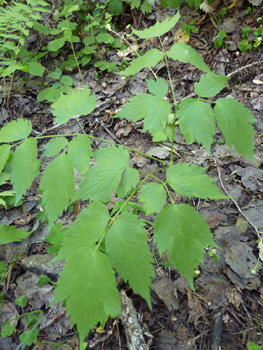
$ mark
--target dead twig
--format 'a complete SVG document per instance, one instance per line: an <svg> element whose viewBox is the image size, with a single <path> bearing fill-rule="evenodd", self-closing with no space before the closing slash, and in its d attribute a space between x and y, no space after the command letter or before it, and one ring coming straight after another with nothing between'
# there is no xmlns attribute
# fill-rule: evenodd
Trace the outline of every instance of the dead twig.
<svg viewBox="0 0 263 350"><path fill-rule="evenodd" d="M230 199L235 205L238 211L246 220L253 228L255 231L258 238L259 239L261 239L261 236L257 228L253 223L242 210L239 206L237 202L232 198L227 190L224 185L222 179L220 170L215 158L213 158L215 164L217 168L219 180L222 188L226 195L230 197Z"/></svg>

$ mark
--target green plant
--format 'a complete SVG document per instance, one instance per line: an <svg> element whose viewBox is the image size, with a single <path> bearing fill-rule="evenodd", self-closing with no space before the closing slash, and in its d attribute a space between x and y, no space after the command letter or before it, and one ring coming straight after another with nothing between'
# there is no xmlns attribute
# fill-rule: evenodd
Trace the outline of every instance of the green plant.
<svg viewBox="0 0 263 350"><path fill-rule="evenodd" d="M247 15L251 14L252 10L250 6L249 5L245 11L246 16Z"/></svg>
<svg viewBox="0 0 263 350"><path fill-rule="evenodd" d="M251 28L249 27L243 27L242 30L242 38L248 38L249 33L251 32Z"/></svg>
<svg viewBox="0 0 263 350"><path fill-rule="evenodd" d="M220 48L223 44L224 39L226 36L226 32L223 30L221 30L218 35L218 39L215 41L214 45L216 48Z"/></svg>
<svg viewBox="0 0 263 350"><path fill-rule="evenodd" d="M106 141L110 145L92 152L91 139L99 139L89 134L49 135L34 138L30 136L32 128L30 120L20 119L6 124L0 131L0 156L6 154L1 163L4 170L7 158L11 152L11 179L16 196L16 204L20 201L39 171L37 140L49 139L43 157L52 157L51 161L43 170L40 182L41 204L47 218L51 234L47 239L51 244L52 253L56 255L55 260L64 259L66 263L57 283L54 302L63 300L73 325L77 326L81 347L85 347L84 341L89 331L99 323L103 326L109 317L118 317L121 307L115 276L116 272L135 292L145 299L151 310L150 285L154 275L152 254L147 245L148 237L144 225L153 225L154 236L160 255L167 250L170 261L187 280L193 290L195 271L203 260L205 248L210 249L213 255L217 247L207 224L193 206L184 203L174 204L173 191L186 198L196 197L206 199L227 199L214 184L214 179L205 174L205 168L187 163L174 162L173 146L175 141L175 127L179 127L187 143L199 142L210 155L217 124L228 147L255 162L253 151L254 119L243 104L232 98L223 98L211 101L227 84L228 78L213 74L196 50L181 42L177 42L168 51L152 49L136 59L120 74L126 77L134 75L146 67L154 67L163 59L166 63L169 79L169 87L165 79L146 80L149 92L133 97L115 117L136 121L143 120L144 126L143 131L149 131L154 141L163 141L168 139L171 143L170 162L162 161L133 149ZM56 123L65 124L73 117L90 114L96 106L96 97L86 87L82 90L71 89L67 94L63 94L51 106ZM169 69L168 59L189 63L205 73L194 86L197 98L187 98L177 105ZM143 31L133 31L141 39L160 37L174 27L181 16L177 14ZM82 211L75 222L67 228L54 224L71 203L79 200L88 202L87 208ZM129 166L129 152L135 152L159 162L159 168L151 173L145 173ZM0 225L0 243L5 244L12 241L18 241L31 234L11 226ZM75 190L75 168L82 176L79 190ZM157 214L153 222L141 219L141 215ZM170 86L174 98L171 105L165 97ZM107 204L113 199L113 195L117 196L113 209L109 210ZM96 165L90 166L92 157Z"/></svg>
<svg viewBox="0 0 263 350"><path fill-rule="evenodd" d="M189 36L191 31L194 32L198 32L198 28L197 27L193 25L193 24L197 21L193 20L189 22L191 23L187 24L185 21L181 21L183 25L182 30L184 32Z"/></svg>
<svg viewBox="0 0 263 350"><path fill-rule="evenodd" d="M262 350L262 346L255 344L257 343L252 342L248 342L247 344L248 350Z"/></svg>
<svg viewBox="0 0 263 350"><path fill-rule="evenodd" d="M53 79L58 80L50 87L48 87L42 90L38 95L37 100L40 101L47 100L51 102L55 102L60 97L62 93L68 93L70 90L74 85L74 81L71 77L67 75L63 75L61 69L57 68L54 72L49 73L48 76Z"/></svg>
<svg viewBox="0 0 263 350"><path fill-rule="evenodd" d="M253 49L255 50L259 50L259 48L262 42L263 36L263 29L262 25L256 29L253 34L254 34L254 39L253 37L252 41L247 39L250 32L251 32L251 28L249 27L243 27L242 30L242 38L246 38L242 40L241 40L238 46L238 47L240 50L241 51L249 51Z"/></svg>

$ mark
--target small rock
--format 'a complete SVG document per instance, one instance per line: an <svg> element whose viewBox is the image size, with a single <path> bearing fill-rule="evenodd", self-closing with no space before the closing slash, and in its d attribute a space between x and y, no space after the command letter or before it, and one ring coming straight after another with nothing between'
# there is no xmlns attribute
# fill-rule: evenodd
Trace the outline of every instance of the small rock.
<svg viewBox="0 0 263 350"><path fill-rule="evenodd" d="M25 258L21 261L21 266L26 270L27 270L31 271L40 275L41 273L46 276L47 276L53 280L56 281L63 268L64 264L64 261L57 261L50 264L50 262L53 258L53 256L49 254L34 254L36 255L32 255Z"/></svg>

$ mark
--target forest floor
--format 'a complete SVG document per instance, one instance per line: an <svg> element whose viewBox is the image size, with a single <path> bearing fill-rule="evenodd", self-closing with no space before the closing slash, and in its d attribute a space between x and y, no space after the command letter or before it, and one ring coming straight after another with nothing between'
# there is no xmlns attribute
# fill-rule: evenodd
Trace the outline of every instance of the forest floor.
<svg viewBox="0 0 263 350"><path fill-rule="evenodd" d="M260 62L235 74L235 81L230 88L223 90L218 97L234 97L245 105L256 119L255 153L259 168L229 150L224 144L213 144L211 157L197 144L188 145L178 132L176 137L175 150L179 160L208 167L207 173L217 180L216 184L234 199L214 201L193 200L193 204L203 216L208 224L220 249L216 253L221 257L215 261L207 255L195 280L195 294L186 282L172 267L164 269L163 258L159 257L154 243L149 243L156 259L155 271L156 275L152 287L153 311L149 310L145 301L136 295L125 285L121 285L133 302L141 330L150 349L163 350L181 349L198 350L219 349L220 343L222 350L247 349L247 343L251 341L262 346L263 316L263 288L262 263L258 261L257 236L255 230L263 231L263 82L260 84L263 49L240 52L237 47L241 39L242 27L247 26L255 30L259 25L256 19L263 15L263 4L255 8L255 12L246 16L245 11L250 4L246 1L238 1L219 22L220 5L212 18L200 11L196 12L185 5L179 10L184 21L196 20L195 25L199 32L191 33L188 39L181 30L182 24L177 25L166 38L165 45L169 48L175 41L184 41L198 51L212 71L226 75L252 63ZM48 306L54 294L53 286L49 284L40 287L36 285L41 273L46 274L55 281L61 269L61 265L47 265L51 258L47 251L48 244L43 242L48 230L46 223L39 223L36 217L37 210L36 185L32 186L23 205L6 211L0 209L0 223L17 225L26 230L35 230L18 261L11 266L4 287L6 294L0 317L0 324L23 313L41 309L46 313L39 327L40 332L36 343L25 348L42 350L61 349L78 349L78 341L62 305ZM148 68L128 80L113 73L98 73L92 67L82 72L85 81L98 100L98 104L94 112L80 120L81 126L89 134L133 148L161 159L170 159L166 144L153 144L149 133L141 133L141 125L110 118L129 98L147 91L146 79L154 78ZM21 117L31 119L35 133L81 133L80 125L74 120L54 130L50 104L37 102L36 96L39 91L37 78L29 80L16 79L8 109L2 100L0 124ZM91 331L89 338L89 349L128 349L128 343L125 333L125 325L119 320L109 319L104 330ZM179 101L193 93L193 83L199 80L201 74L189 64L173 62L170 67L176 98ZM116 21L123 24L120 33L128 23L140 30L176 12L156 7L151 14L143 15L139 12L126 11ZM25 320L12 321L17 329L15 334L0 340L0 350L14 350L23 348L18 338L19 332L25 325ZM15 257L21 250L23 243L14 243L0 247L0 259L5 262ZM135 167L148 172L156 166L155 162L133 153L132 160ZM229 48L215 48L214 43L219 30L226 30L226 39L230 44ZM138 42L138 48L142 53L159 45L157 40ZM15 305L14 300L24 295L29 299L27 306L22 309ZM155 72L158 76L168 80L166 65L159 64ZM62 220L64 225L75 219L73 213L67 212ZM106 57L116 62L122 59L113 52L105 52ZM78 72L71 75L80 87L81 83ZM97 140L92 147L102 146ZM178 196L178 203L186 200ZM250 273L257 265L256 274ZM130 52L125 59L133 58Z"/></svg>

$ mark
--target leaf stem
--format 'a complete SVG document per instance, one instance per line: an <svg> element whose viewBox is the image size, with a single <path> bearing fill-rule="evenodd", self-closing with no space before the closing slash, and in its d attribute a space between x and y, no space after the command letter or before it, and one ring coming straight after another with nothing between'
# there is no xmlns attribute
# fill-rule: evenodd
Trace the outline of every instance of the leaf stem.
<svg viewBox="0 0 263 350"><path fill-rule="evenodd" d="M86 134L89 138L103 142L117 146L122 147L130 151L130 152L134 152L141 155L156 161L164 164L169 167L169 163L166 162L154 157L139 151L135 149L130 148L130 147L118 144L114 142L110 141L100 138L90 135L91 134ZM41 139L59 137L73 137L78 135L80 134L63 134L59 135L53 135L39 136L35 138L37 139Z"/></svg>
<svg viewBox="0 0 263 350"><path fill-rule="evenodd" d="M165 52L164 47L161 39L159 36L159 39L162 49L164 55L165 63L167 68L168 78L169 76L169 81L173 97L174 105L175 109L174 113L176 117L176 114L178 106L176 99L173 85L170 72L166 51ZM172 122L173 127L172 134L171 148L170 155L170 164L174 163L173 162L173 149L175 138L175 119L173 123Z"/></svg>

